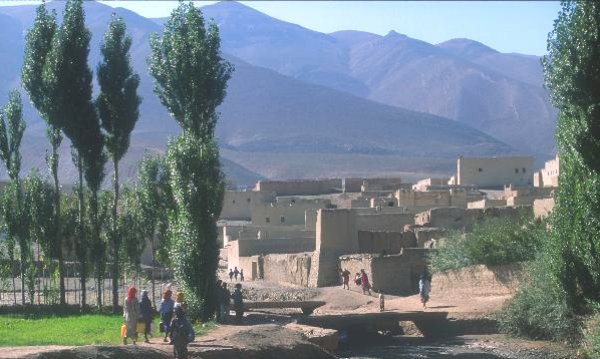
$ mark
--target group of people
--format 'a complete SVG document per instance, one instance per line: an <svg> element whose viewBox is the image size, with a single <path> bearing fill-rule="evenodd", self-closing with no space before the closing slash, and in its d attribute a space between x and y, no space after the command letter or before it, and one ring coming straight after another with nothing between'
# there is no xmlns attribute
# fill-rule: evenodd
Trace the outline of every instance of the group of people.
<svg viewBox="0 0 600 359"><path fill-rule="evenodd" d="M242 268L238 270L237 266L233 269L230 268L229 273L230 283L235 278L236 281L238 281L238 277L239 277L239 281L243 282L244 280L244 275L243 268Z"/></svg>
<svg viewBox="0 0 600 359"><path fill-rule="evenodd" d="M227 287L227 283L219 280L217 282L217 296L218 302L216 314L217 322L224 323L228 323L230 311L231 303L233 299L233 307L236 314L236 322L240 323L243 317L244 310L242 290L242 286L239 282L235 285L235 289L232 294Z"/></svg>
<svg viewBox="0 0 600 359"><path fill-rule="evenodd" d="M356 273L354 279L355 284L362 287L361 288L364 294L372 295L370 290L371 286L368 277L364 269L361 269L360 273ZM350 290L349 284L350 276L351 272L346 269L344 269L341 274L342 278L343 285L343 289Z"/></svg>
<svg viewBox="0 0 600 359"><path fill-rule="evenodd" d="M431 289L431 276L426 269L419 277L419 291L420 299L424 309L427 309L427 303L429 300L429 296ZM361 287L363 294L371 295L371 286L367 275L364 269L361 269L360 273L356 273L354 279L355 284ZM350 288L349 284L351 272L346 269L344 269L341 274L343 286L343 289L349 290ZM380 310L383 311L384 301L383 295L380 294Z"/></svg>
<svg viewBox="0 0 600 359"><path fill-rule="evenodd" d="M159 309L161 319L160 328L165 334L163 341L167 342L169 338L173 347L175 358L180 359L187 359L187 347L188 343L194 340L195 334L191 323L187 320L186 315L187 306L185 302L185 298L183 293L178 293L176 300L173 302L171 290L166 290L163 294ZM123 344L127 344L129 338L135 345L138 337L138 325L142 324L145 342L149 343L148 337L151 333L151 325L155 312L146 290L142 291L142 297L139 301L136 296L138 290L134 287L130 287L128 291L126 299L123 308L124 325L125 329L123 336Z"/></svg>

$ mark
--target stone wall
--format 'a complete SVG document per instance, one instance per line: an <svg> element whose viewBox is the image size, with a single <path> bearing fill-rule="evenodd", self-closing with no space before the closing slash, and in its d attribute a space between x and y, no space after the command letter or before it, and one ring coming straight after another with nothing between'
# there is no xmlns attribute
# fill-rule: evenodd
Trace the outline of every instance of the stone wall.
<svg viewBox="0 0 600 359"><path fill-rule="evenodd" d="M507 201L503 199L489 199L485 198L477 201L473 201L468 203L468 209L480 209L498 207L503 207L507 205Z"/></svg>
<svg viewBox="0 0 600 359"><path fill-rule="evenodd" d="M460 156L457 162L457 185L475 185L481 187L499 187L510 184L525 186L533 185L533 166L534 158L530 156L490 157L485 158L465 157Z"/></svg>
<svg viewBox="0 0 600 359"><path fill-rule="evenodd" d="M273 254L264 256L264 279L268 281L293 284L308 287L311 268L312 253L298 253L296 254Z"/></svg>
<svg viewBox="0 0 600 359"><path fill-rule="evenodd" d="M356 216L356 230L369 231L380 231L401 232L405 225L413 224L415 223L414 214L400 213L394 213L376 212L372 214L360 214Z"/></svg>
<svg viewBox="0 0 600 359"><path fill-rule="evenodd" d="M404 248L411 248L417 246L417 241L413 232L398 232L376 231L358 231L358 239L359 253L366 253L379 254L385 251L388 254L395 254L400 252Z"/></svg>
<svg viewBox="0 0 600 359"><path fill-rule="evenodd" d="M342 179L338 178L334 179L297 180L273 181L258 181L254 190L269 193L274 192L278 196L305 195L314 195L334 193L340 192L342 188Z"/></svg>
<svg viewBox="0 0 600 359"><path fill-rule="evenodd" d="M560 160L557 154L556 157L552 160L545 162L545 166L534 174L534 187L558 187L559 182L560 166Z"/></svg>
<svg viewBox="0 0 600 359"><path fill-rule="evenodd" d="M428 248L432 245L432 241L436 241L447 236L448 232L440 228L430 227L424 227L420 228L415 226L412 230L414 232L416 239L416 247L421 248Z"/></svg>
<svg viewBox="0 0 600 359"><path fill-rule="evenodd" d="M450 180L450 178L427 178L425 179L419 180L417 183L412 186L412 189L416 191L426 191L432 186L447 186Z"/></svg>
<svg viewBox="0 0 600 359"><path fill-rule="evenodd" d="M251 240L243 240L231 241L227 248L228 266L232 268L237 265L239 269L244 267L247 272L251 269L251 262L256 260L251 258L258 255L281 254L286 254L307 252L311 252L315 250L315 242L314 238L296 238L294 239Z"/></svg>
<svg viewBox="0 0 600 359"><path fill-rule="evenodd" d="M329 200L312 200L288 199L285 201L280 201L269 203L264 203L255 205L252 210L251 219L253 225L287 226L292 225L305 225L306 216L305 212L308 210L313 210L330 207L331 203Z"/></svg>

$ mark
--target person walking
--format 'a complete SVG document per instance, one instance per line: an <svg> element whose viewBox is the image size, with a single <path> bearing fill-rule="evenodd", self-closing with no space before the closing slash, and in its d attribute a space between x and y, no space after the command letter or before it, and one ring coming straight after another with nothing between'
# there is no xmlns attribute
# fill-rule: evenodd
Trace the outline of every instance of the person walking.
<svg viewBox="0 0 600 359"><path fill-rule="evenodd" d="M234 309L236 313L236 321L237 323L241 323L243 317L244 309L243 301L243 297L241 289L242 289L242 285L238 282L235 286L235 290L233 294L231 296L234 302Z"/></svg>
<svg viewBox="0 0 600 359"><path fill-rule="evenodd" d="M140 304L136 297L137 291L136 287L130 287L127 293L127 297L124 303L123 309L124 311L123 315L126 326L126 334L122 341L125 346L128 338L132 339L133 344L136 344L137 338L137 324L141 316L141 311Z"/></svg>
<svg viewBox="0 0 600 359"><path fill-rule="evenodd" d="M369 282L368 277L364 269L361 269L361 286L363 293L363 294L368 293L369 296L371 296L371 291L370 293L371 286Z"/></svg>
<svg viewBox="0 0 600 359"><path fill-rule="evenodd" d="M143 289L142 293L142 297L140 303L140 307L141 311L142 319L144 323L144 333L145 343L149 343L148 335L151 335L151 325L154 315L154 311L152 307L152 303L148 296L148 291Z"/></svg>
<svg viewBox="0 0 600 359"><path fill-rule="evenodd" d="M163 293L163 298L161 301L159 310L161 318L161 322L162 330L164 330L165 335L163 341L167 343L169 337L171 321L173 317L174 305L175 304L172 298L172 291L168 289Z"/></svg>
<svg viewBox="0 0 600 359"><path fill-rule="evenodd" d="M233 281L234 271L230 268L229 274L230 282L232 282Z"/></svg>
<svg viewBox="0 0 600 359"><path fill-rule="evenodd" d="M419 291L421 302L423 305L423 309L427 309L427 302L429 301L429 297L431 289L431 279L428 273L426 271L421 274L419 281Z"/></svg>
<svg viewBox="0 0 600 359"><path fill-rule="evenodd" d="M188 357L187 345L195 339L195 334L192 326L185 316L185 311L182 306L177 306L174 311L174 317L171 323L171 331L170 336L174 354L176 359L187 359Z"/></svg>
<svg viewBox="0 0 600 359"><path fill-rule="evenodd" d="M222 294L220 304L221 313L221 317L224 323L227 323L229 319L230 305L231 298L231 294L227 287L227 283L223 282L222 284L222 288L221 292Z"/></svg>
<svg viewBox="0 0 600 359"><path fill-rule="evenodd" d="M244 282L244 274L243 269L244 268L240 269L240 281L243 282Z"/></svg>
<svg viewBox="0 0 600 359"><path fill-rule="evenodd" d="M238 280L238 276L240 272L239 271L237 267L238 266L234 267L234 277L237 282Z"/></svg>
<svg viewBox="0 0 600 359"><path fill-rule="evenodd" d="M343 282L343 289L345 289L349 290L349 280L351 272L346 269L344 269L341 274Z"/></svg>

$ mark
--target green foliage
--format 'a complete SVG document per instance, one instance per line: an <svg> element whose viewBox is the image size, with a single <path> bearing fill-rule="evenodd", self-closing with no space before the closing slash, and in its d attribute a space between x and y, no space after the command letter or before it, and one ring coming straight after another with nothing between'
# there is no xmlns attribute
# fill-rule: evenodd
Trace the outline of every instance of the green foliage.
<svg viewBox="0 0 600 359"><path fill-rule="evenodd" d="M218 116L216 109L224 99L226 86L232 71L232 66L221 57L218 27L213 21L206 29L202 13L191 4L180 3L166 23L162 36L154 35L150 42L152 52L149 61L149 72L154 78L154 92L184 130L181 136L169 144L166 157L175 206L169 218L169 232L173 270L178 281L187 295L191 317L207 319L214 313L216 294L215 281L218 259L216 222L221 210L224 191L224 177L220 169L218 149L214 140L214 130Z"/></svg>
<svg viewBox="0 0 600 359"><path fill-rule="evenodd" d="M171 259L175 276L184 289L189 304L192 318L206 318L213 313L213 300L215 293L215 279L218 262L217 231L216 223L221 211L224 192L224 176L220 170L217 144L203 142L185 132L177 140L169 144L166 160L171 170L171 183L176 209L170 220Z"/></svg>
<svg viewBox="0 0 600 359"><path fill-rule="evenodd" d="M166 23L161 37L154 35L150 42L152 52L149 61L149 72L155 78L154 91L167 109L183 129L203 138L212 138L217 119L216 107L224 100L226 85L233 70L232 66L221 57L219 31L217 25L213 21L206 27L201 11L191 3L187 4L182 3L172 13L169 19Z"/></svg>
<svg viewBox="0 0 600 359"><path fill-rule="evenodd" d="M150 240L154 248L156 257L160 263L166 266L170 266L170 261L168 251L170 247L168 234L168 215L174 208L174 202L170 184L170 174L166 165L164 157L158 156L146 156L140 164L139 168L137 185L135 191L137 196L136 200L139 205L139 213L140 227L144 237ZM159 242L155 248L155 238Z"/></svg>
<svg viewBox="0 0 600 359"><path fill-rule="evenodd" d="M12 90L9 95L9 101L3 111L0 111L0 157L6 168L10 179L14 181L18 181L18 177L21 169L21 158L20 147L23 135L26 125L22 115L22 105L20 96L17 90Z"/></svg>
<svg viewBox="0 0 600 359"><path fill-rule="evenodd" d="M131 38L126 35L126 25L122 19L113 14L101 47L102 60L97 69L97 76L100 87L100 93L96 101L103 128L106 132L106 147L113 160L119 161L129 148L130 135L137 121L139 114L138 108L141 100L137 93L139 82L139 76L133 73L130 63L129 51L131 46Z"/></svg>
<svg viewBox="0 0 600 359"><path fill-rule="evenodd" d="M55 117L61 114L52 111L51 105L56 99L57 94L47 82L48 77L44 77L44 70L53 42L54 36L57 30L56 13L48 14L44 2L36 9L36 18L32 27L26 34L24 58L21 78L23 86L28 93L31 101L47 123L47 137L51 147L45 158L54 182L54 212L51 216L53 220L53 228L45 234L47 238L52 237L48 242L53 242L55 248L60 248L62 236L60 232L60 188L58 176L59 155L58 151L63 139L59 124L59 119ZM63 260L61 251L53 251L53 257L59 261L60 302L65 304L65 291L63 270Z"/></svg>
<svg viewBox="0 0 600 359"><path fill-rule="evenodd" d="M568 341L572 342L579 339L581 335L581 324L568 302L566 294L548 274L548 266L547 257L542 255L526 267L525 277L521 287L513 299L506 305L500 316L501 330L511 334L536 339L542 339L558 341Z"/></svg>
<svg viewBox="0 0 600 359"><path fill-rule="evenodd" d="M597 313L590 322L589 327L584 333L584 343L585 351L587 355L590 359L600 359L600 318Z"/></svg>
<svg viewBox="0 0 600 359"><path fill-rule="evenodd" d="M531 216L523 216L518 220L498 218L490 218L475 226L472 232L468 233L454 232L448 239L441 243L438 247L430 256L430 266L435 273L451 269L457 269L477 264L492 265L499 265L525 261L533 259L540 244L546 236L545 223L532 221Z"/></svg>
<svg viewBox="0 0 600 359"><path fill-rule="evenodd" d="M552 233L546 249L549 273L566 293L569 304L574 308L581 308L588 300L600 301L600 236L600 141L600 61L600 3L590 1L567 1L562 3L562 9L548 40L548 55L543 59L547 87L550 89L553 102L560 112L557 133L561 169L560 180L552 222Z"/></svg>

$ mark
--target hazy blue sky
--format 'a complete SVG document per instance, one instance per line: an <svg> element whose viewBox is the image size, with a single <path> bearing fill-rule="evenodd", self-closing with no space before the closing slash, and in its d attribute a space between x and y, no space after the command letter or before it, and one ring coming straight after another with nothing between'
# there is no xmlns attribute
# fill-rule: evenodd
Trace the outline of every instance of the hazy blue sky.
<svg viewBox="0 0 600 359"><path fill-rule="evenodd" d="M546 40L560 7L559 1L455 1L421 1L417 2L371 1L242 1L247 5L276 18L301 25L307 28L323 32L352 29L366 31L383 35L392 30L435 44L453 38L465 37L479 41L500 51L542 55L546 52ZM177 1L101 1L111 6L127 8L147 17L165 17L177 5ZM22 3L17 1L0 1L0 5ZM195 1L200 7L215 1Z"/></svg>

